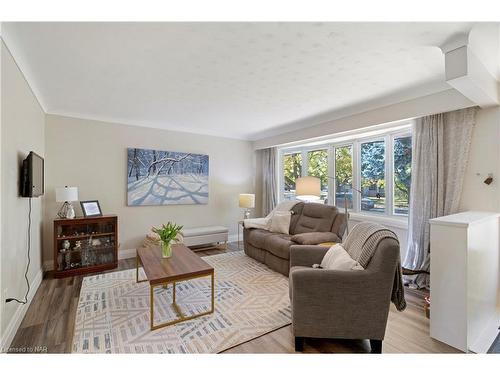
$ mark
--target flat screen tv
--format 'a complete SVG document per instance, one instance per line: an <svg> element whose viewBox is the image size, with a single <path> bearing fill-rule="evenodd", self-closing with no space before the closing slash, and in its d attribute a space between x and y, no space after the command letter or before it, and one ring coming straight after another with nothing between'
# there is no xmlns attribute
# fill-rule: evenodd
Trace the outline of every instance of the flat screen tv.
<svg viewBox="0 0 500 375"><path fill-rule="evenodd" d="M38 197L44 195L44 159L40 156L35 153L36 152L31 151L28 156L24 160L22 165L21 184L21 197Z"/></svg>

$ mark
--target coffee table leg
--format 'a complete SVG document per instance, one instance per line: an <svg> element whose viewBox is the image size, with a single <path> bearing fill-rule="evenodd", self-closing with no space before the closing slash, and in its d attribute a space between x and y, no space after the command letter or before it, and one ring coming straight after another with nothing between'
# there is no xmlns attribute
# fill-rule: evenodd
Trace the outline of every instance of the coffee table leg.
<svg viewBox="0 0 500 375"><path fill-rule="evenodd" d="M140 264L142 267L142 264L138 255L136 255L136 282L139 283L148 281L148 279L146 278L142 280L139 280L139 268Z"/></svg>
<svg viewBox="0 0 500 375"><path fill-rule="evenodd" d="M214 297L215 299L214 290L214 273L212 273L211 276L211 308L210 313L213 313L214 311L214 304L215 306Z"/></svg>
<svg viewBox="0 0 500 375"><path fill-rule="evenodd" d="M176 304L176 284L174 281L173 286L173 304Z"/></svg>
<svg viewBox="0 0 500 375"><path fill-rule="evenodd" d="M177 319L159 324L155 326L154 323L154 285L150 285L150 324L151 330L154 330L181 322L193 319L209 314L213 313L215 310L215 276L213 272L209 275L200 276L203 277L211 276L211 307L208 311L197 314L190 316L185 316L176 302L176 282L173 283L173 307L179 316ZM167 284L157 284L157 286L168 286L168 282ZM182 280L183 281L191 280L195 278L192 278Z"/></svg>
<svg viewBox="0 0 500 375"><path fill-rule="evenodd" d="M150 285L150 329L153 330L154 328L154 286L152 285Z"/></svg>
<svg viewBox="0 0 500 375"><path fill-rule="evenodd" d="M138 284L139 280L139 257L136 253L136 281Z"/></svg>

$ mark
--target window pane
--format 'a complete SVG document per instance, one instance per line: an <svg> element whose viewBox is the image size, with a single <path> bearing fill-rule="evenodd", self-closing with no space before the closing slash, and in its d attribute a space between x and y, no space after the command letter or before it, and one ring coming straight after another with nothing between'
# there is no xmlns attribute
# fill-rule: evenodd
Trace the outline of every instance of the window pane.
<svg viewBox="0 0 500 375"><path fill-rule="evenodd" d="M361 143L361 190L362 194L361 205L361 210L373 212L385 212L385 145L384 141Z"/></svg>
<svg viewBox="0 0 500 375"><path fill-rule="evenodd" d="M317 177L320 179L321 187L321 194L320 199L325 202L327 202L328 194L328 154L327 150L317 150L313 151L309 151L307 154L308 160L308 175L311 176Z"/></svg>
<svg viewBox="0 0 500 375"><path fill-rule="evenodd" d="M409 201L411 177L412 144L412 137L405 137L403 138L398 138L394 140L394 200L393 204L394 208L394 214L400 214L407 215L409 208Z"/></svg>
<svg viewBox="0 0 500 375"><path fill-rule="evenodd" d="M336 190L335 205L339 208L344 208L345 206L344 202L348 203L346 208L353 209L352 180L353 173L352 146L347 146L337 147L335 150L335 178Z"/></svg>
<svg viewBox="0 0 500 375"><path fill-rule="evenodd" d="M287 154L283 156L284 190L284 199L289 200L295 198L295 182L297 178L301 176L302 172L302 158L301 153L294 153L292 154Z"/></svg>

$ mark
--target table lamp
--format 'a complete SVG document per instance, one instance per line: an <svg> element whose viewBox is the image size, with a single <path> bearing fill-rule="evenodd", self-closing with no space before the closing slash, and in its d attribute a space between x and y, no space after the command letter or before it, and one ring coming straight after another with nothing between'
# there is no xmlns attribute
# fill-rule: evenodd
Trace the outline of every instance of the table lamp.
<svg viewBox="0 0 500 375"><path fill-rule="evenodd" d="M310 176L300 177L295 180L296 185L296 189L295 194L297 199L304 201L315 201L319 200L321 193L321 186L319 178Z"/></svg>
<svg viewBox="0 0 500 375"><path fill-rule="evenodd" d="M244 214L244 219L248 219L250 216L250 209L255 207L255 194L239 194L239 207L245 209Z"/></svg>
<svg viewBox="0 0 500 375"><path fill-rule="evenodd" d="M73 219L75 216L75 212L73 207L71 203L72 202L78 201L78 187L72 187L64 186L66 187L56 188L56 202L65 202L62 206L57 215L61 218Z"/></svg>

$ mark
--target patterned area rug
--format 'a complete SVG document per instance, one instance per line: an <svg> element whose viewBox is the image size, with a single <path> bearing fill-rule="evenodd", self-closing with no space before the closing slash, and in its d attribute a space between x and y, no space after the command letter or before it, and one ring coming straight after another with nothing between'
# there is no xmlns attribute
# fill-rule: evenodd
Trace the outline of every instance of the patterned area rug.
<svg viewBox="0 0 500 375"><path fill-rule="evenodd" d="M135 283L135 269L84 277L77 310L73 343L73 352L80 353L217 353L287 325L291 323L291 317L287 278L238 251L202 258L214 267L216 283L215 292L215 313L153 331L150 331L150 318L149 283ZM208 310L210 305L210 277L177 283L176 296L178 304L185 315ZM167 289L160 287L155 288L155 324L177 317L172 304L172 285ZM140 279L146 277L141 269Z"/></svg>

